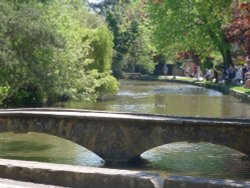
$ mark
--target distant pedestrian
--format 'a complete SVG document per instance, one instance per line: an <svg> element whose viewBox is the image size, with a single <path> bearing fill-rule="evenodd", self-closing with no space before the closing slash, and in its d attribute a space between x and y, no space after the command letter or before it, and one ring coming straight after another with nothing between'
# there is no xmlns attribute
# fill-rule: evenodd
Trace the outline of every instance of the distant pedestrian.
<svg viewBox="0 0 250 188"><path fill-rule="evenodd" d="M245 79L245 75L248 71L247 66L247 64L244 64L243 68L242 69L242 73L243 79L242 77L243 84L245 84L246 78Z"/></svg>
<svg viewBox="0 0 250 188"><path fill-rule="evenodd" d="M214 70L214 79L215 83L218 83L219 81L219 76L218 72L216 68L214 68L213 72Z"/></svg>
<svg viewBox="0 0 250 188"><path fill-rule="evenodd" d="M209 81L211 77L211 70L207 68L205 71L205 73L204 78L207 80L205 81Z"/></svg>
<svg viewBox="0 0 250 188"><path fill-rule="evenodd" d="M229 65L228 70L227 68L228 77L228 81L227 79L228 83L231 83L232 80L235 76L235 71L233 65Z"/></svg>
<svg viewBox="0 0 250 188"><path fill-rule="evenodd" d="M163 73L165 77L167 77L168 71L168 67L165 63L163 66Z"/></svg>
<svg viewBox="0 0 250 188"><path fill-rule="evenodd" d="M222 74L220 79L220 83L223 83L224 84L228 75L227 71L224 65L223 65L221 69L221 74Z"/></svg>
<svg viewBox="0 0 250 188"><path fill-rule="evenodd" d="M231 83L234 85L240 85L243 77L242 70L242 69L243 68L239 67L237 68L236 69L236 76L232 79Z"/></svg>
<svg viewBox="0 0 250 188"><path fill-rule="evenodd" d="M202 73L200 66L197 66L196 73L196 79L199 81L201 79Z"/></svg>

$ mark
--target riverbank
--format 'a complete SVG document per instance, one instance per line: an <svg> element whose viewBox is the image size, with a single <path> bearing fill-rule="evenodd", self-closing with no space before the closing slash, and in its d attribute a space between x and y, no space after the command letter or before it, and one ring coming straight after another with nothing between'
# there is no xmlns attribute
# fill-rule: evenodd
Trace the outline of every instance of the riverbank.
<svg viewBox="0 0 250 188"><path fill-rule="evenodd" d="M173 76L169 76L165 77L166 76L160 76L156 77L156 76L143 75L135 79L139 80L150 81L161 81L173 83L178 83L187 84L204 87L209 89L213 89L222 92L223 94L230 95L239 99L243 102L250 103L250 89L247 89L242 86L235 86L228 84L217 84L213 82L209 81L203 81L205 80L200 81L195 79L196 78L181 77L177 76L175 79Z"/></svg>

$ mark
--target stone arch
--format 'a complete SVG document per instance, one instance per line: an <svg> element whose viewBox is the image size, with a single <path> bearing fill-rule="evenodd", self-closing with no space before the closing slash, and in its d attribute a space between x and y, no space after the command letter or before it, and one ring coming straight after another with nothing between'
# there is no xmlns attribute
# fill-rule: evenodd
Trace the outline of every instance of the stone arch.
<svg viewBox="0 0 250 188"><path fill-rule="evenodd" d="M88 132L83 130L85 129L80 127L74 119L56 118L50 117L52 118L36 117L20 117L16 116L18 117L10 117L0 118L0 133L10 132L19 133L25 133L32 132L45 134L58 137L72 142L73 143L80 145L101 158L93 149L91 146L91 140L92 139L86 139ZM81 139L82 135L85 139ZM89 143L85 140L90 140ZM84 135L80 133L85 133Z"/></svg>
<svg viewBox="0 0 250 188"><path fill-rule="evenodd" d="M210 123L212 124L202 123L197 125L197 122L193 123L191 122L185 125L181 124L170 123L166 126L166 122L161 122L154 126L145 125L143 132L145 132L139 136L143 138L143 135L150 135L148 139L144 139L141 143L136 144L142 144L138 147L139 149L134 153L134 157L129 160L133 161L138 159L141 154L150 149L163 145L178 142L187 142L191 143L204 142L215 144L227 147L238 151L249 156L250 152L250 138L249 140L250 132L250 125L245 126L240 123L238 124L233 122L231 125L226 123L220 123L216 124Z"/></svg>

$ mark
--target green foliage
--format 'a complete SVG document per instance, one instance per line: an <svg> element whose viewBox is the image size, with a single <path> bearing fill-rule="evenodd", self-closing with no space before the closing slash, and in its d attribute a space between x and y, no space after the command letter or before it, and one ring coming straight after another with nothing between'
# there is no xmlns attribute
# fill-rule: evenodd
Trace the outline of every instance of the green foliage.
<svg viewBox="0 0 250 188"><path fill-rule="evenodd" d="M82 21L82 16L86 17L97 16L87 12L84 9L75 11L73 6L71 11L67 4L64 6L56 4L47 11L52 12L50 19L53 20L54 27L56 27L65 40L65 49L60 51L58 57L61 63L58 69L63 69L58 72L64 74L65 78L62 83L58 83L61 85L62 93L65 93L72 98L77 99L94 100L98 97L102 97L97 93L97 88L100 87L99 81L106 76L110 75L110 71L113 45L112 40L112 36L105 25L98 18L95 20L91 18L91 24ZM115 92L119 89L116 81L112 80L116 86L117 84ZM60 8L55 9L58 5ZM68 11L68 15L64 13ZM56 9L59 12L55 12ZM62 20L58 20L59 17Z"/></svg>
<svg viewBox="0 0 250 188"><path fill-rule="evenodd" d="M116 80L110 78L110 72L112 53L112 36L102 20L94 14L88 12L79 0L72 1L62 0L60 1L52 1L43 5L32 1L32 3L18 4L18 9L14 8L13 5L5 1L0 2L0 79L2 87L9 86L8 94L4 101L6 105L23 106L35 106L40 105L46 99L52 102L61 98L67 98L93 100L106 93L115 93L118 89L118 85ZM103 92L100 87L107 76L107 80L104 85L113 85L112 89L105 86Z"/></svg>
<svg viewBox="0 0 250 188"><path fill-rule="evenodd" d="M105 74L100 77L103 77L99 80L98 85L96 88L96 93L98 96L97 98L101 99L101 98L109 96L116 92L117 92L118 87L117 89L116 79L112 76L110 76L107 72L102 74Z"/></svg>
<svg viewBox="0 0 250 188"><path fill-rule="evenodd" d="M39 86L34 84L28 83L24 83L23 85L18 88L15 92L10 95L10 92L9 92L7 97L3 99L4 105L4 107L37 107L42 105L43 101L43 92Z"/></svg>
<svg viewBox="0 0 250 188"><path fill-rule="evenodd" d="M199 55L205 57L214 51L219 51L223 57L224 63L231 64L232 62L229 42L226 37L223 30L224 25L228 22L231 16L231 0L220 1L208 0L193 0L189 1L183 0L177 1L169 0L165 0L158 3L154 3L150 1L148 6L154 29L154 39L159 50L163 52L168 57L173 59L176 54L181 51L195 51Z"/></svg>
<svg viewBox="0 0 250 188"><path fill-rule="evenodd" d="M0 5L1 12L0 21L1 28L0 40L2 44L0 48L1 53L0 57L1 69L0 68L1 73L0 77L1 83L10 87L8 95L5 101L12 102L14 106L15 104L20 103L14 99L20 99L27 95L23 91L27 88L27 93L31 92L26 86L31 85L38 89L41 85L45 87L47 79L46 75L48 68L48 62L52 60L53 51L58 45L57 37L47 22L40 17L45 14L44 10L28 5L20 5L18 10L14 10L11 5L2 2ZM13 99L13 101L9 100Z"/></svg>
<svg viewBox="0 0 250 188"><path fill-rule="evenodd" d="M117 1L111 2L106 0L103 4L102 12L106 18L107 23L108 23L110 28L114 35L114 45L115 55L113 59L112 69L115 76L119 78L123 76L123 72L129 72L152 73L154 69L154 62L152 61L153 51L150 39L151 34L148 25L148 21L141 16L144 10L139 6L141 1Z"/></svg>
<svg viewBox="0 0 250 188"><path fill-rule="evenodd" d="M209 58L208 58L203 62L202 66L202 70L209 69L213 69L214 65L213 61Z"/></svg>
<svg viewBox="0 0 250 188"><path fill-rule="evenodd" d="M0 107L4 105L3 104L2 101L7 97L9 89L9 87L0 87Z"/></svg>
<svg viewBox="0 0 250 188"><path fill-rule="evenodd" d="M93 49L93 51L91 55L94 59L94 61L92 65L89 67L96 69L100 72L104 72L109 70L111 69L111 65L110 63L112 59L113 51L113 36L109 30L105 27L98 27L95 32L92 34L96 35L92 37L94 39L93 40L90 45Z"/></svg>

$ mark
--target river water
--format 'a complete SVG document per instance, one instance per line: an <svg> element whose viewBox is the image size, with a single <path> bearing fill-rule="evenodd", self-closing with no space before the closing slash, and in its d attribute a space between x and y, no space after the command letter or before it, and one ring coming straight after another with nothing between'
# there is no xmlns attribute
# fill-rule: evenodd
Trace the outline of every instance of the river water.
<svg viewBox="0 0 250 188"><path fill-rule="evenodd" d="M200 87L178 84L173 84L162 82L122 81L120 91L117 96L94 103L78 102L72 102L56 104L56 107L74 108L113 111L142 113L147 114L158 114L182 116L230 117L237 117L246 118L250 116L250 105L243 103L236 99L230 96L226 96L217 91L205 89ZM148 161L148 163L133 166L121 165L107 167L112 168L133 169L160 173L162 176L174 175L188 175L213 178L222 178L250 180L250 162L241 162L242 153L223 146L215 145L208 143L192 143L180 142L161 146L148 151L140 156ZM2 158L39 161L57 163L90 166L106 167L102 159L79 145L70 142L56 137L43 134L34 133L24 134L2 133L0 136L0 157Z"/></svg>
<svg viewBox="0 0 250 188"><path fill-rule="evenodd" d="M214 117L250 117L250 105L242 103L238 100L231 96L228 96L214 90L206 89L202 87L172 83L139 81L121 81L121 87L120 91L116 97L98 102L99 103L70 102L56 105L58 106L68 108L90 109L120 112L128 112L152 114L158 114L180 116Z"/></svg>

